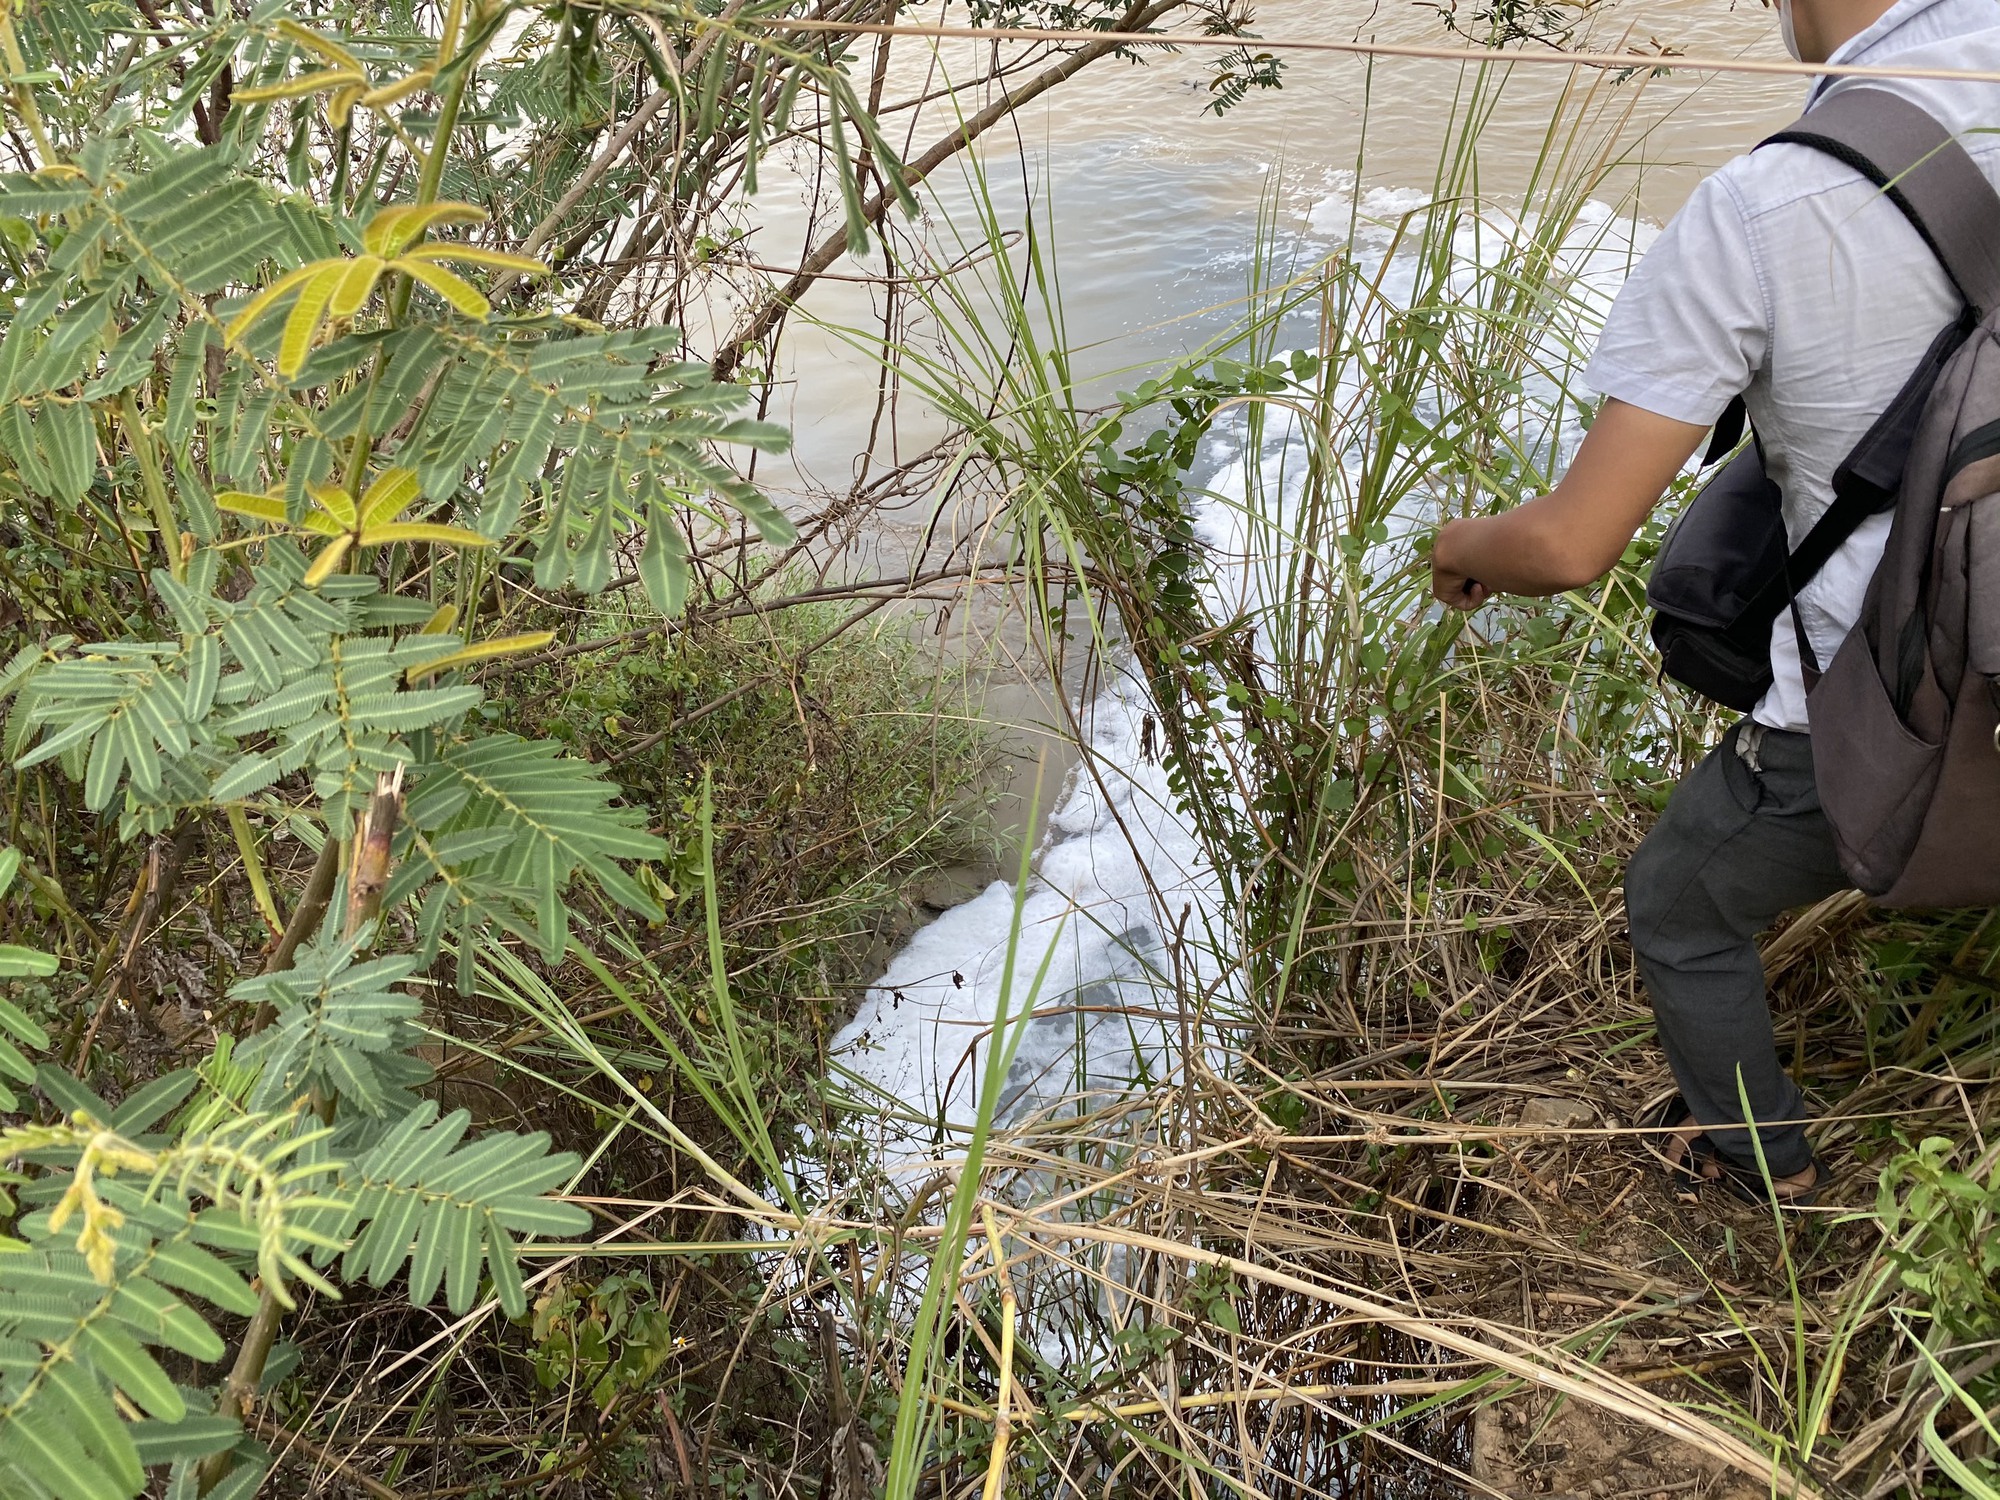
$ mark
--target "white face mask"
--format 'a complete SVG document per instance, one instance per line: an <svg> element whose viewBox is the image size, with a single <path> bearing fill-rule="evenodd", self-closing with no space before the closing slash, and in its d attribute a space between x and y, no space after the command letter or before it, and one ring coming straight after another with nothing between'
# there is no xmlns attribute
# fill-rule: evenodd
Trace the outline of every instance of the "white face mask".
<svg viewBox="0 0 2000 1500"><path fill-rule="evenodd" d="M1780 20L1783 45L1789 56L1796 61L1803 61L1794 27L1794 0L1775 0Z"/></svg>

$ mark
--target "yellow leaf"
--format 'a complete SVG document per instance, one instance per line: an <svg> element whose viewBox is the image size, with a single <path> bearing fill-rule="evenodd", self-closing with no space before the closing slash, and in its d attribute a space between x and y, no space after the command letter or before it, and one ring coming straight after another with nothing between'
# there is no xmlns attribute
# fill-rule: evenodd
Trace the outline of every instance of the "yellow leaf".
<svg viewBox="0 0 2000 1500"><path fill-rule="evenodd" d="M532 275L554 275L553 269L544 263L532 258L477 246L452 243L435 243L421 246L406 252L402 259L437 262L454 261L474 264Z"/></svg>
<svg viewBox="0 0 2000 1500"><path fill-rule="evenodd" d="M473 644L451 654L409 669L408 678L413 681L485 660L542 649L554 640L554 631L541 631L495 638Z"/></svg>
<svg viewBox="0 0 2000 1500"><path fill-rule="evenodd" d="M312 31L293 20L283 19L276 22L277 32L338 66L359 72L363 66L357 56L339 44Z"/></svg>
<svg viewBox="0 0 2000 1500"><path fill-rule="evenodd" d="M400 79L377 87L364 94L359 102L371 108L395 102L427 86L435 79L436 69L427 65Z"/></svg>
<svg viewBox="0 0 2000 1500"><path fill-rule="evenodd" d="M364 231L364 244L369 251L388 257L395 256L421 236L433 223L482 223L487 216L484 210L470 204L446 201L427 204L405 204L383 209L372 218Z"/></svg>
<svg viewBox="0 0 2000 1500"><path fill-rule="evenodd" d="M281 298L304 284L330 264L342 263L336 259L317 261L291 271L257 293L232 320L225 331L225 343L234 344L241 333L253 324Z"/></svg>
<svg viewBox="0 0 2000 1500"><path fill-rule="evenodd" d="M363 494L360 512L362 529L367 530L392 520L419 496L420 492L415 471L402 467L387 469L371 483Z"/></svg>
<svg viewBox="0 0 2000 1500"><path fill-rule="evenodd" d="M450 632L457 621L458 611L456 605L446 604L441 606L420 629L418 634L428 636L442 635Z"/></svg>
<svg viewBox="0 0 2000 1500"><path fill-rule="evenodd" d="M353 539L351 535L343 533L332 540L319 552L304 576L303 582L308 587L315 587L337 572L352 545Z"/></svg>
<svg viewBox="0 0 2000 1500"><path fill-rule="evenodd" d="M489 301L467 282L453 273L433 264L406 258L393 262L393 266L435 291L461 313L475 319L483 320L491 310Z"/></svg>
<svg viewBox="0 0 2000 1500"><path fill-rule="evenodd" d="M316 485L310 487L310 492L321 512L332 524L328 531L349 532L357 528L357 511L353 501L344 488L337 485ZM313 518L309 515L307 525L314 525Z"/></svg>
<svg viewBox="0 0 2000 1500"><path fill-rule="evenodd" d="M284 524L287 519L287 508L282 495L256 494L233 490L216 492L214 500L219 509L275 524Z"/></svg>
<svg viewBox="0 0 2000 1500"><path fill-rule="evenodd" d="M232 103L255 103L306 96L325 90L366 84L365 75L356 69L339 68L320 70L303 74L271 84L235 90L231 94Z"/></svg>
<svg viewBox="0 0 2000 1500"><path fill-rule="evenodd" d="M373 291L387 263L380 256L364 255L353 261L328 304L328 316L336 318L349 318L359 311Z"/></svg>
<svg viewBox="0 0 2000 1500"><path fill-rule="evenodd" d="M59 1234L91 1192L89 1184L72 1173L69 1185L50 1213L46 1223L50 1234Z"/></svg>
<svg viewBox="0 0 2000 1500"><path fill-rule="evenodd" d="M379 546L402 542L423 542L464 547L485 547L493 545L490 539L465 528L432 523L402 522L369 527L361 531L360 540L363 546Z"/></svg>
<svg viewBox="0 0 2000 1500"><path fill-rule="evenodd" d="M348 274L346 262L336 261L325 265L303 288L285 324L277 363L280 374L289 378L299 372L310 352L313 340L324 320L328 303Z"/></svg>

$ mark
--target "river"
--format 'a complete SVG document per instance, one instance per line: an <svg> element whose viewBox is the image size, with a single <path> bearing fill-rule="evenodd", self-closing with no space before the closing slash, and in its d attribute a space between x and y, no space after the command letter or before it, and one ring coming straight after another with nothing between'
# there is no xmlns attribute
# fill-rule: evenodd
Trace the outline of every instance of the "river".
<svg viewBox="0 0 2000 1500"><path fill-rule="evenodd" d="M1332 192L1350 186L1421 189L1434 179L1462 69L1454 62L1287 53L1281 90L1256 92L1220 118L1210 112L1208 59L1190 51L1134 65L1108 60L1035 102L981 154L997 200L1020 216L1032 200L1059 262L1070 345L1088 371L1103 373L1153 367L1185 354L1229 324L1240 300L1260 210L1272 193L1295 226ZM1796 78L1683 74L1597 86L1609 110L1643 93L1622 139L1630 163L1608 180L1618 206L1664 220L1706 172L1790 119L1804 90ZM861 280L818 286L805 306L827 328L800 321L789 330L785 352L786 397L776 411L796 432L795 478L839 487L870 444L871 405L853 394L874 387L874 373L831 328L875 325L880 293ZM1755 4L1710 0L1626 0L1601 7L1586 36L1609 49L1625 39L1704 57L1783 59L1773 13ZM1550 65L1515 68L1479 149L1484 192L1503 202L1536 167L1553 110L1595 78ZM1268 0L1256 7L1256 30L1271 39L1453 42L1427 6L1341 0ZM968 205L962 169L948 164L934 178L938 244L950 244L942 224ZM971 74L981 43L940 43L946 74ZM913 450L909 412L902 433L877 438L876 453ZM769 221L781 240L797 228L786 204ZM899 72L916 76L916 58L901 56ZM837 274L878 271L843 261Z"/></svg>

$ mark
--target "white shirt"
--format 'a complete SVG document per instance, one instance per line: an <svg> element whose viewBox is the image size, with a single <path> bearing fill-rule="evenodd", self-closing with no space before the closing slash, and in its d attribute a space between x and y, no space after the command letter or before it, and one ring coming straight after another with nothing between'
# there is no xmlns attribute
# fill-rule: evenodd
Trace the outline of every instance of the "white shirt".
<svg viewBox="0 0 2000 1500"><path fill-rule="evenodd" d="M1857 172L1807 147L1782 143L1737 158L1702 182L1652 246L1616 299L1584 381L1607 396L1679 421L1709 425L1742 392L1783 498L1786 528L1795 548L1832 500L1831 474L1907 379L1931 341L1959 310L1958 297L1929 249L1893 204ZM1900 0L1875 23L1837 50L1830 61L2000 71L2000 0ZM1886 540L1891 515L1869 517L1800 593L1801 618L1821 667L1828 664L1857 617ZM1980 132L2000 127L2000 85L1932 80L1820 79L1808 99L1854 85L1887 89L1914 100L1955 133L1988 177L2000 185L2000 135ZM1775 729L1807 730L1805 694L1792 618L1781 614L1771 638L1775 681L1752 715Z"/></svg>

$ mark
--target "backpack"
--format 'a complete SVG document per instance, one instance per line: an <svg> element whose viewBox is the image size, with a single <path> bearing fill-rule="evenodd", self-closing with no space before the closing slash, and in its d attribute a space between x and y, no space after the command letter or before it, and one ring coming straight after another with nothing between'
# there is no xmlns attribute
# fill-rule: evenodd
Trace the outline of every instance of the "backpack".
<svg viewBox="0 0 2000 1500"><path fill-rule="evenodd" d="M1770 141L1804 145L1833 156L1877 184L1924 238L1965 301L1960 316L1938 333L1908 381L1835 471L1833 502L1796 548L1789 549L1777 493L1753 441L1700 491L1665 537L1647 590L1664 672L1718 702L1748 712L1771 684L1770 632L1780 613L1790 610L1799 643L1820 799L1848 877L1881 906L1926 907L2000 904L2000 315L2000 195L1949 132L1916 104L1885 90L1853 87L1834 92ZM1823 671L1791 605L1796 594L1868 516L1894 510L1885 550L1853 630ZM1734 448L1743 428L1740 398L1718 424L1708 460Z"/></svg>

